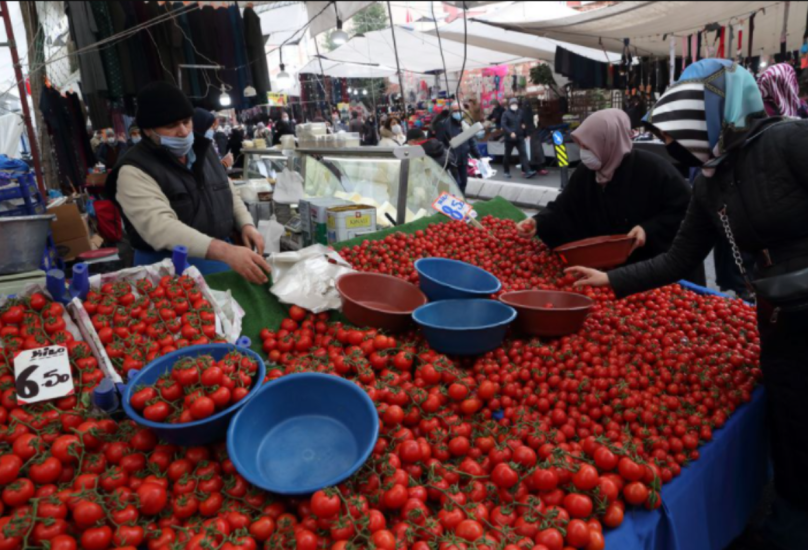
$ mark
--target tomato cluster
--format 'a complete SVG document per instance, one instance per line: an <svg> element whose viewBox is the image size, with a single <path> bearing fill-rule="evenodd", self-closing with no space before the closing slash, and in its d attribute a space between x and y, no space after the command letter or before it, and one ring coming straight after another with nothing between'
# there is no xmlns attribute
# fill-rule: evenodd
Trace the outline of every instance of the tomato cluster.
<svg viewBox="0 0 808 550"><path fill-rule="evenodd" d="M66 317L67 313L61 304L51 300L41 293L36 292L27 297L9 300L0 310L0 384L3 389L3 400L8 395L14 395L8 386L13 386L14 366L14 358L18 352L56 345L67 347L72 370L73 380L78 394L91 392L104 377L96 359L87 343L75 339L74 335L67 329Z"/></svg>
<svg viewBox="0 0 808 550"><path fill-rule="evenodd" d="M186 423L204 419L224 410L246 397L254 383L258 370L258 364L247 355L234 351L217 361L211 355L201 355L194 357L186 357L175 363L171 369L159 377L156 385L143 387L134 392L131 399L131 406L149 421L171 423Z"/></svg>
<svg viewBox="0 0 808 550"><path fill-rule="evenodd" d="M211 305L204 297L194 280L187 276L164 276L157 285L145 278L140 280L134 285L124 281L104 284L98 291L90 291L83 304L115 369L124 377L130 370L139 370L155 358L184 347L225 341L216 334L215 314Z"/></svg>

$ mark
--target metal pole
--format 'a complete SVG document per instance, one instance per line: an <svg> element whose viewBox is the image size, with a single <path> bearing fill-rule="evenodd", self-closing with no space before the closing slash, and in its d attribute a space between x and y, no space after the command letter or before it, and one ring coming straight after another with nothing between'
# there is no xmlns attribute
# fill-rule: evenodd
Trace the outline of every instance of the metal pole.
<svg viewBox="0 0 808 550"><path fill-rule="evenodd" d="M40 161L39 150L28 106L26 89L16 45L9 11L8 10L7 2L4 0L0 2L0 10L4 22L8 42L7 44L11 53L16 78L23 112L23 116L26 127L30 145L37 185L44 201L47 195L42 175Z"/></svg>
<svg viewBox="0 0 808 550"><path fill-rule="evenodd" d="M396 225L403 225L406 221L406 210L408 190L409 170L410 159L403 159L400 164L399 184L396 211Z"/></svg>
<svg viewBox="0 0 808 550"><path fill-rule="evenodd" d="M399 80L402 108L406 113L406 97L403 82L401 70L398 53L395 30L391 5L390 1L388 0L387 5L391 28L391 31L396 62L398 79Z"/></svg>

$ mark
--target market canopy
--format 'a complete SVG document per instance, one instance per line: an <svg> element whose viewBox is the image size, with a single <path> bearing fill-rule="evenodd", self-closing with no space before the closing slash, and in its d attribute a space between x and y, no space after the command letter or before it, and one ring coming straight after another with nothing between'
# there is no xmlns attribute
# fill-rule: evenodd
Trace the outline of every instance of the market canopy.
<svg viewBox="0 0 808 550"><path fill-rule="evenodd" d="M426 32L432 36L438 33L446 46L446 40L462 44L467 37L468 44L521 57L542 60L550 63L554 62L556 50L559 46L585 57L598 61L618 62L621 58L620 54L610 52L606 53L603 49L588 48L551 39L509 30L475 21L468 21L466 30L461 18L451 23Z"/></svg>
<svg viewBox="0 0 808 550"><path fill-rule="evenodd" d="M318 59L316 57L297 72L304 74L310 74L323 75L334 78L384 78L392 76L396 74L396 69L373 64L362 64L336 61L325 58Z"/></svg>
<svg viewBox="0 0 808 550"><path fill-rule="evenodd" d="M681 38L703 30L712 22L724 27L731 21L736 27L743 26L742 51L746 57L750 35L749 17L755 13L752 55L763 53L771 55L780 51L780 38L785 18L787 25L787 50L799 50L803 42L808 2L714 2L681 1L677 2L625 1L610 6L552 20L504 19L501 15L486 19L488 23L507 29L568 42L592 48L599 48L602 44L608 49L622 49L624 39L628 38L640 55L670 55L670 36L676 35L676 54L681 55ZM716 33L711 30L702 41L712 46ZM736 31L732 49L738 44ZM788 15L786 5L790 5Z"/></svg>
<svg viewBox="0 0 808 550"><path fill-rule="evenodd" d="M455 72L463 69L475 69L523 61L523 56L470 45L464 54L464 44L449 40L443 41L441 48L437 37L397 26L394 30L401 70L418 73L427 73L433 71L442 71L444 67L441 54L442 50L447 72ZM383 30L370 32L363 35L358 35L326 56L331 61L366 64L370 63L385 67L396 68L396 57L393 42L392 29L388 28Z"/></svg>

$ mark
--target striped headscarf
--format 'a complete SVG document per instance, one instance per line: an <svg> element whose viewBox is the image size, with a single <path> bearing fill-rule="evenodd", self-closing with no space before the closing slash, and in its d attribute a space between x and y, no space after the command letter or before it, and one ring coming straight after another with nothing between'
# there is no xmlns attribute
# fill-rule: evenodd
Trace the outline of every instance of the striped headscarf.
<svg viewBox="0 0 808 550"><path fill-rule="evenodd" d="M720 59L705 59L688 66L677 83L668 88L644 119L647 125L658 134L662 131L704 163L721 154L734 135L748 130L754 119L765 116L763 101L753 76L743 68L731 61Z"/></svg>
<svg viewBox="0 0 808 550"><path fill-rule="evenodd" d="M793 117L799 116L800 101L799 96L799 86L795 70L790 64L781 63L771 66L762 73L758 79L758 86L767 108L772 108L770 114L774 116L781 115Z"/></svg>

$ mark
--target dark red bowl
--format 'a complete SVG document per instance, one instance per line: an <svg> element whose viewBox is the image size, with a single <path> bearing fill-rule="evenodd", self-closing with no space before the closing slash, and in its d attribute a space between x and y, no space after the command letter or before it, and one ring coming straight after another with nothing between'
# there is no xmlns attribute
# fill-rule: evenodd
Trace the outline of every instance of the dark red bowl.
<svg viewBox="0 0 808 550"><path fill-rule="evenodd" d="M630 255L634 239L624 235L614 235L612 236L600 236L572 242L554 249L555 253L559 254L565 264L572 266L580 266L600 269L615 267L624 264Z"/></svg>
<svg viewBox="0 0 808 550"><path fill-rule="evenodd" d="M516 329L529 335L558 337L579 332L595 302L589 298L579 294L561 291L527 290L506 293L500 296L500 301L516 309L518 314L515 324Z"/></svg>
<svg viewBox="0 0 808 550"><path fill-rule="evenodd" d="M353 324L360 327L368 326L397 332L403 331L411 326L413 311L427 303L427 298L416 286L393 276L371 273L349 273L342 276L337 280L336 287L342 298L343 314Z"/></svg>

